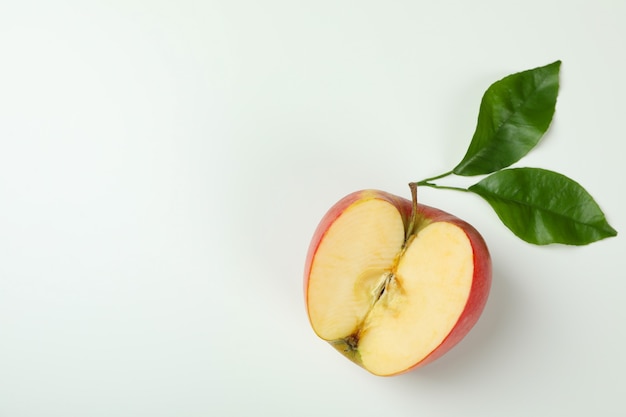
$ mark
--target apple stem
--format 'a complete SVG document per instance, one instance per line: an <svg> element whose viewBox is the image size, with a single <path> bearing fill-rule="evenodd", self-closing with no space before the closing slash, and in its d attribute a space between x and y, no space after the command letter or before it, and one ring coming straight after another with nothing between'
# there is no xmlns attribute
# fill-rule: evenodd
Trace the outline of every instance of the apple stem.
<svg viewBox="0 0 626 417"><path fill-rule="evenodd" d="M406 234L405 240L409 240L407 239L414 234L417 227L418 208L417 195L417 191L418 183L412 181L409 185L411 191L412 199L412 208L409 223Z"/></svg>
<svg viewBox="0 0 626 417"><path fill-rule="evenodd" d="M405 243L408 242L409 238L417 232L419 222L419 218L417 196L417 188L420 186L424 186L439 189L443 189L467 192L469 192L469 189L459 187L439 185L432 182L432 181L446 177L455 173L452 171L448 171L448 172L432 177L416 182L410 182L409 185L412 196L412 209L408 226L405 238Z"/></svg>
<svg viewBox="0 0 626 417"><path fill-rule="evenodd" d="M411 191L412 199L412 217L414 217L418 207L417 196L417 191L418 183L412 182L409 185Z"/></svg>

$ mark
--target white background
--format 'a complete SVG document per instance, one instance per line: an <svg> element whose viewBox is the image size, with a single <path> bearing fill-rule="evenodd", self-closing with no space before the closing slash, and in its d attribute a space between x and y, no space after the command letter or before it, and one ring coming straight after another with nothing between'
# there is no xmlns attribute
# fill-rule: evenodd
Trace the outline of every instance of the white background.
<svg viewBox="0 0 626 417"><path fill-rule="evenodd" d="M626 231L623 163L624 157L626 2L622 1L265 1L7 1L0 1L0 417L181 416L612 416L625 415L624 384L626 337ZM483 316L468 337L442 359L413 373L391 378L374 377L349 362L313 334L306 317L302 291L302 271L308 243L319 219L336 200L357 189L376 188L409 197L407 183L450 170L462 158L474 130L480 97L491 82L511 73L547 64L562 59L560 94L553 126L543 142L518 165L544 167L564 173L583 184L603 208L609 221L623 235L584 247L532 247L513 236L479 197L454 191L420 189L420 201L454 213L479 229L490 246L494 267L493 289ZM449 178L448 185L470 185L466 178Z"/></svg>

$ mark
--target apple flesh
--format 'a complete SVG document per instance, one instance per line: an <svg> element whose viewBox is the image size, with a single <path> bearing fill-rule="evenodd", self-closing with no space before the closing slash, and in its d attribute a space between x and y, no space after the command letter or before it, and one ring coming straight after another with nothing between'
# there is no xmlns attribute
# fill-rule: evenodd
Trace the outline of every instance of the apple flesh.
<svg viewBox="0 0 626 417"><path fill-rule="evenodd" d="M314 332L351 360L375 375L388 376L403 373L432 361L444 354L464 337L477 321L486 303L491 282L491 260L486 244L480 235L471 225L441 210L417 204L416 189L412 184L413 202L378 190L364 190L346 196L331 208L320 223L311 242L305 266L304 287L308 317Z"/></svg>

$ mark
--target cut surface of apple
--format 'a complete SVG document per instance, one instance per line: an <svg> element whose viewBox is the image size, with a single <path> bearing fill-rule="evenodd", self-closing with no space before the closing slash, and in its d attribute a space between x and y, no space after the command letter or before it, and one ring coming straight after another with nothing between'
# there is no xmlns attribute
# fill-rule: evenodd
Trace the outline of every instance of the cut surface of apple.
<svg viewBox="0 0 626 417"><path fill-rule="evenodd" d="M387 376L401 373L431 361L445 353L465 335L477 320L485 304L491 280L491 265L486 245L478 233L468 224L446 213L379 191L368 190L351 194L340 201L329 211L320 224L311 243L305 271L305 289L307 310L312 327L317 334L354 362L376 375Z"/></svg>

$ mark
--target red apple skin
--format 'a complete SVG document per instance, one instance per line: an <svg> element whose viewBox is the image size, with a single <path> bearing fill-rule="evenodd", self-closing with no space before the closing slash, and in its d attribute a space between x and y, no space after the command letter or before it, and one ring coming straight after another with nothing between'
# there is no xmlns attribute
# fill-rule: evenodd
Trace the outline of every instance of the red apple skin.
<svg viewBox="0 0 626 417"><path fill-rule="evenodd" d="M467 302L454 327L440 345L424 358L413 366L394 375L405 373L432 362L446 353L464 338L476 323L483 311L487 301L492 281L492 267L490 253L484 240L477 230L468 223L444 211L424 205L418 204L418 216L429 222L447 222L459 226L466 234L471 244L473 251L474 267L472 284ZM332 206L322 219L315 231L309 247L305 264L304 277L304 288L305 302L308 306L308 286L311 269L318 247L328 229L343 211L359 200L380 199L388 202L397 207L402 216L405 226L405 230L412 213L412 202L404 198L379 190L361 190L349 194Z"/></svg>

